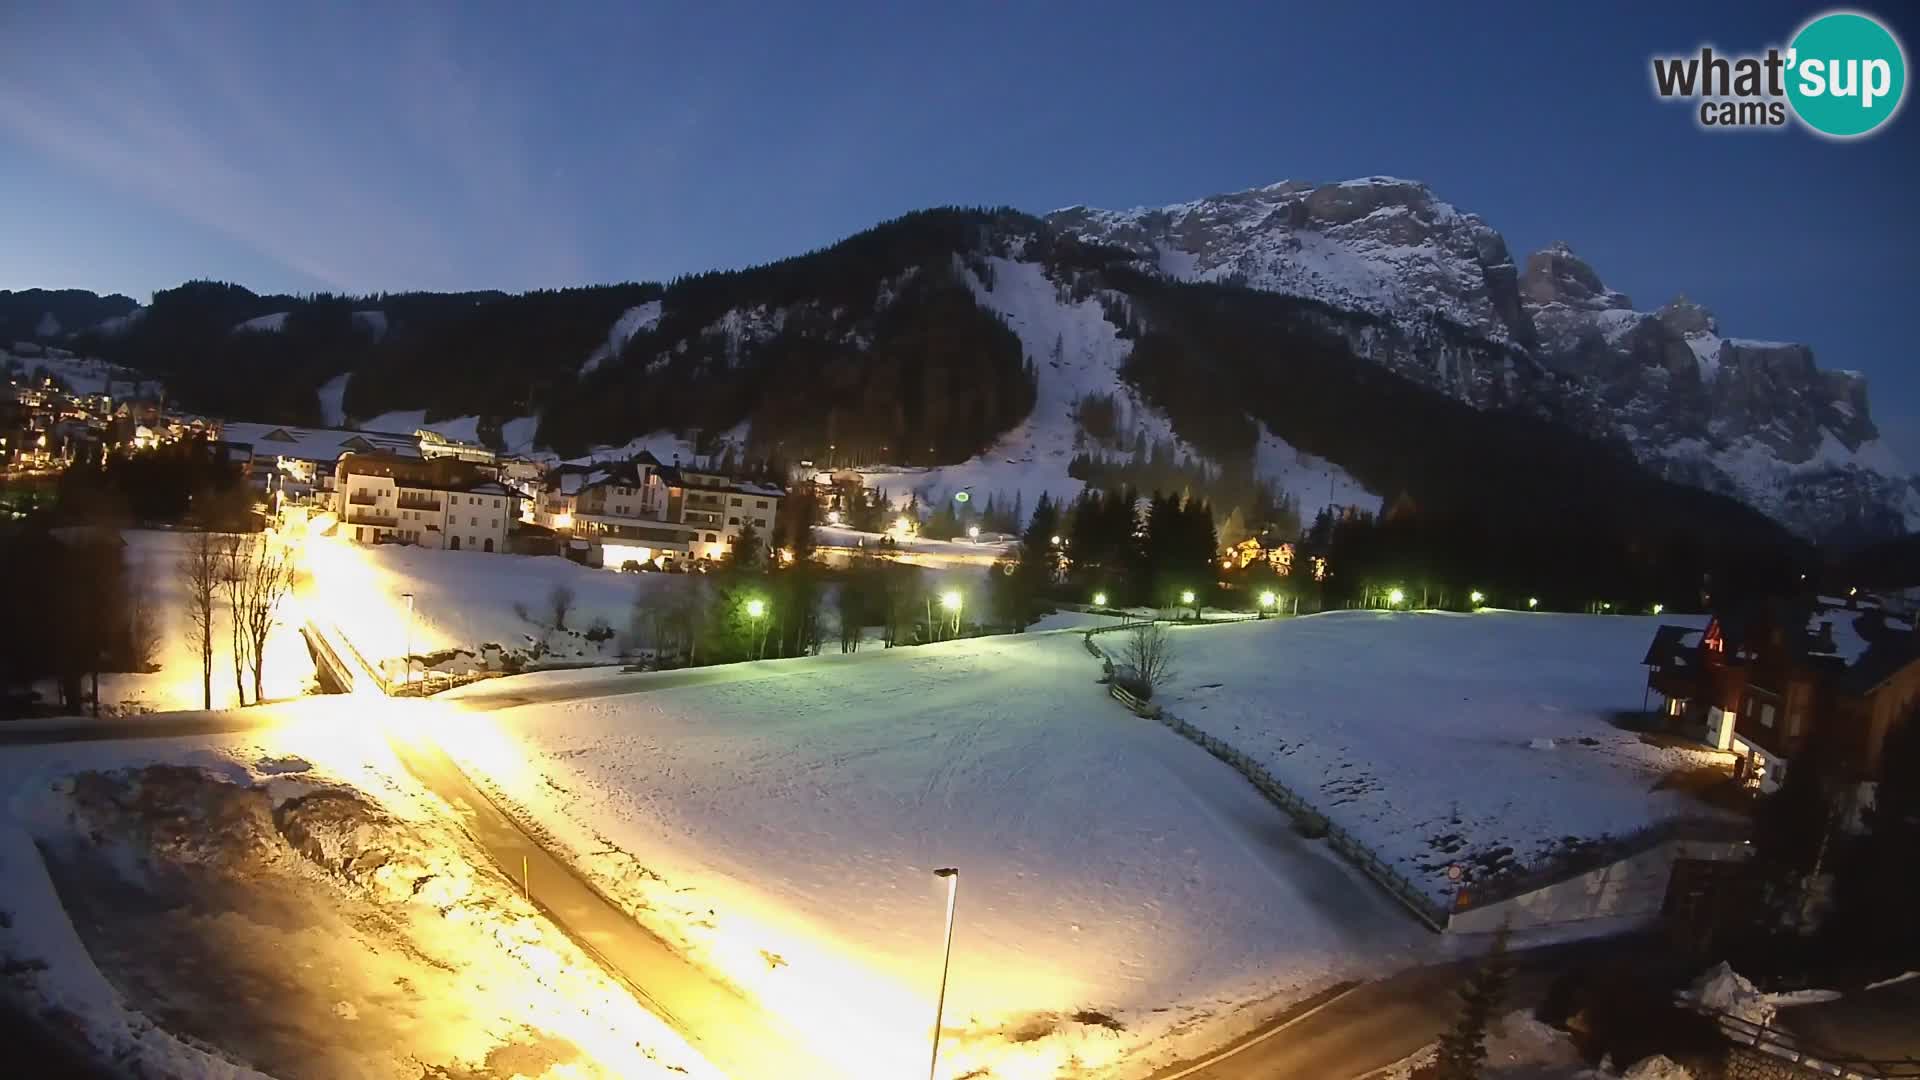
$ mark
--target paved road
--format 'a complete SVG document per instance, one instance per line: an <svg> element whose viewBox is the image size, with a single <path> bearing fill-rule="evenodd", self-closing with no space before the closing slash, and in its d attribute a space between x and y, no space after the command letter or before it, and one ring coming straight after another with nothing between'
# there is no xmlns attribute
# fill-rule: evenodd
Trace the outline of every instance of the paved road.
<svg viewBox="0 0 1920 1080"><path fill-rule="evenodd" d="M389 743L411 773L455 810L470 833L502 871L529 886L529 898L636 995L647 1007L693 1043L707 1059L736 1080L805 1080L832 1076L776 1020L681 957L527 835L469 782L464 773L436 745L389 734Z"/></svg>
<svg viewBox="0 0 1920 1080"><path fill-rule="evenodd" d="M1228 1047L1198 1060L1173 1065L1154 1073L1150 1080L1272 1080L1295 1077L1349 1080L1379 1072L1433 1042L1456 1021L1459 1004L1455 991L1471 974L1479 961L1467 959L1413 968L1384 979L1358 984L1293 1008ZM1646 939L1634 938L1555 945L1512 953L1514 972L1503 1008L1514 1009L1536 1005L1557 973L1617 950L1648 947Z"/></svg>

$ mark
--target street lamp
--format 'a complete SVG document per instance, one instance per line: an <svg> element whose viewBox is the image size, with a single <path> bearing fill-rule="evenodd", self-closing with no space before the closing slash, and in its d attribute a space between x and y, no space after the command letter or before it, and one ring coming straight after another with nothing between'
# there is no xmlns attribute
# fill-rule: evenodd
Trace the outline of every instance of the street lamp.
<svg viewBox="0 0 1920 1080"><path fill-rule="evenodd" d="M1528 608L1531 610L1537 608L1539 602L1537 598L1533 597L1529 597L1527 603Z"/></svg>
<svg viewBox="0 0 1920 1080"><path fill-rule="evenodd" d="M1397 607L1405 601L1405 592L1399 587L1390 588L1387 598L1390 606Z"/></svg>
<svg viewBox="0 0 1920 1080"><path fill-rule="evenodd" d="M763 640L761 634L761 620L766 612L766 605L763 599L757 597L748 599L745 606L746 613L753 623L755 645L754 657L757 661L761 656Z"/></svg>
<svg viewBox="0 0 1920 1080"><path fill-rule="evenodd" d="M1483 604L1486 598L1484 593L1478 590L1473 590L1470 594L1470 601L1473 606L1477 608Z"/></svg>
<svg viewBox="0 0 1920 1080"><path fill-rule="evenodd" d="M1093 605L1097 607L1105 607L1108 601L1107 594L1103 592L1096 592L1092 598Z"/></svg>
<svg viewBox="0 0 1920 1080"><path fill-rule="evenodd" d="M932 1038L932 1047L929 1069L929 1080L934 1080L937 1064L939 1043L943 1021L944 999L949 972L957 896L958 868L946 867L934 871L936 877L944 878L948 885L942 971L936 1007L936 1015Z"/></svg>
<svg viewBox="0 0 1920 1080"><path fill-rule="evenodd" d="M413 636L415 617L415 594L409 591L402 594L407 604L408 614L404 659L405 667L405 684L410 687L411 683L412 652L411 641Z"/></svg>
<svg viewBox="0 0 1920 1080"><path fill-rule="evenodd" d="M1272 590L1262 591L1258 598L1259 605L1261 609L1260 617L1264 618L1269 610L1273 609L1277 602L1277 596Z"/></svg>
<svg viewBox="0 0 1920 1080"><path fill-rule="evenodd" d="M1062 543L1062 537L1056 534L1051 536L1050 541L1052 546L1060 546Z"/></svg>
<svg viewBox="0 0 1920 1080"><path fill-rule="evenodd" d="M947 590L941 594L940 600L942 608L952 613L954 622L954 632L957 637L960 630L960 616L963 604L963 596L958 590Z"/></svg>
<svg viewBox="0 0 1920 1080"><path fill-rule="evenodd" d="M978 525L970 525L967 529L967 534L970 540L978 541L980 533L980 529Z"/></svg>
<svg viewBox="0 0 1920 1080"><path fill-rule="evenodd" d="M1656 616L1662 614L1664 610L1664 604L1655 602L1652 606L1651 613Z"/></svg>

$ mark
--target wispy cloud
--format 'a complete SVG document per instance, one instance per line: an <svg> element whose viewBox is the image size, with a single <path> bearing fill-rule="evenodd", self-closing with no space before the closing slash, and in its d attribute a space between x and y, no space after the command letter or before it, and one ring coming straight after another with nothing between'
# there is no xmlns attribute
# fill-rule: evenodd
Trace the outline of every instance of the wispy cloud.
<svg viewBox="0 0 1920 1080"><path fill-rule="evenodd" d="M478 79L454 50L452 28L411 9L373 35L341 31L340 40L302 41L299 29L237 22L232 9L151 5L114 20L93 19L0 47L0 129L35 151L121 187L155 206L240 242L320 286L342 290L469 287L483 282L512 287L577 280L583 271L571 216L534 183L519 110L494 82Z"/></svg>

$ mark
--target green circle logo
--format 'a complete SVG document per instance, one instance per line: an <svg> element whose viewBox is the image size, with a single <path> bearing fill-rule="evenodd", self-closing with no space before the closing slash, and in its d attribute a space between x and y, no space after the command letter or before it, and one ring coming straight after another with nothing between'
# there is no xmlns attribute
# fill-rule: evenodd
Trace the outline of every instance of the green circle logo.
<svg viewBox="0 0 1920 1080"><path fill-rule="evenodd" d="M1905 58L1901 46L1889 30L1872 17L1853 12L1834 12L1815 18L1799 31L1789 46L1787 96L1799 119L1816 132L1835 138L1850 138L1864 135L1880 127L1898 111L1905 92Z"/></svg>

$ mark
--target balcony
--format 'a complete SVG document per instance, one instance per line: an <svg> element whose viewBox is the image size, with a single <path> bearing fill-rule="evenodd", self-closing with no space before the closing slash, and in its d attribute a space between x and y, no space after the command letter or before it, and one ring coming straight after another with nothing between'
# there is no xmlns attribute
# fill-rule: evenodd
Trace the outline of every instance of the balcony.
<svg viewBox="0 0 1920 1080"><path fill-rule="evenodd" d="M398 526L398 519L390 513L367 511L350 511L346 522L351 525L362 525L393 528Z"/></svg>
<svg viewBox="0 0 1920 1080"><path fill-rule="evenodd" d="M365 492L356 492L349 496L349 502L354 505L361 506L372 506L377 504L377 496L371 493Z"/></svg>
<svg viewBox="0 0 1920 1080"><path fill-rule="evenodd" d="M715 528L719 527L723 516L718 513L706 513L690 510L683 513L683 524Z"/></svg>
<svg viewBox="0 0 1920 1080"><path fill-rule="evenodd" d="M398 509L434 512L438 513L441 509L441 503L437 498L403 495L397 498Z"/></svg>

